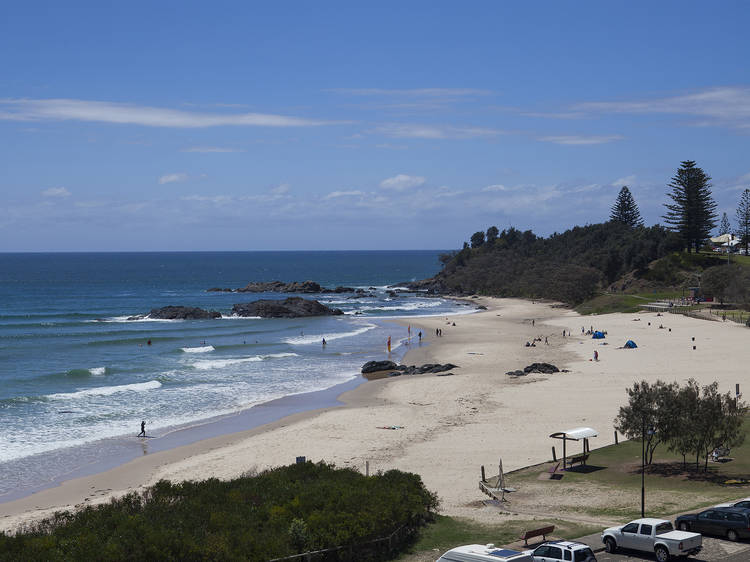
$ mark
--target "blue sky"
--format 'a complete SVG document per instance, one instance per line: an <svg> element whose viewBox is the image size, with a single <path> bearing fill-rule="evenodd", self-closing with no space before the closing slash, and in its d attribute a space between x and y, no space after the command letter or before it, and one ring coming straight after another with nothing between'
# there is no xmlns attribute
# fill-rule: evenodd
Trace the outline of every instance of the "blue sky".
<svg viewBox="0 0 750 562"><path fill-rule="evenodd" d="M748 67L750 4L739 2L203 2L21 2L4 4L0 18L0 185L0 251L80 251L455 248L480 228L513 226L546 235L575 225L604 221L621 185L629 185L648 225L661 221L667 183L683 159L694 159L713 179L713 196L731 219L742 189L750 187L750 71Z"/></svg>

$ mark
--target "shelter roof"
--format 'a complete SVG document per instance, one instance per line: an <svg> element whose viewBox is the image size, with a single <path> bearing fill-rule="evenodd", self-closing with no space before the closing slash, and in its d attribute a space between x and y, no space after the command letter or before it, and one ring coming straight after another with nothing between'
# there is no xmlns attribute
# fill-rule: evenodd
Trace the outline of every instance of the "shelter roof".
<svg viewBox="0 0 750 562"><path fill-rule="evenodd" d="M571 429L564 431L551 434L550 437L559 439L576 440L598 436L598 432L592 428L586 427L579 427L577 428Z"/></svg>

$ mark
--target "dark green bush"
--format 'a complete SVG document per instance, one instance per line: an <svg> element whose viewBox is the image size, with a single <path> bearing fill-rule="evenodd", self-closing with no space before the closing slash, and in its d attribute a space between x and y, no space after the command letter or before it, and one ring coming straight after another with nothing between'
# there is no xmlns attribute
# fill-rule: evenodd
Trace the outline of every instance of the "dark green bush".
<svg viewBox="0 0 750 562"><path fill-rule="evenodd" d="M646 277L651 274L648 264L679 248L679 239L660 226L631 228L617 221L572 228L561 234L556 233L546 238L537 237L530 231L522 232L513 228L503 231L492 241L475 248L466 247L452 257L446 254L443 260L444 268L434 279L444 290L462 293L476 293L488 295L555 299L575 305L591 297L600 289L629 272ZM652 275L662 278L667 276L667 271L661 270Z"/></svg>
<svg viewBox="0 0 750 562"><path fill-rule="evenodd" d="M58 513L33 525L24 532L11 536L0 533L0 560L263 560L295 554L300 551L351 545L388 535L401 526L417 528L431 519L437 506L437 497L425 488L419 476L394 470L368 477L350 469L339 469L327 464L301 463L269 470L256 476L247 476L229 481L211 480L175 483L161 481L141 494L132 493L101 506L89 507L75 513ZM332 560L377 559L376 555L355 554L349 559L345 551Z"/></svg>

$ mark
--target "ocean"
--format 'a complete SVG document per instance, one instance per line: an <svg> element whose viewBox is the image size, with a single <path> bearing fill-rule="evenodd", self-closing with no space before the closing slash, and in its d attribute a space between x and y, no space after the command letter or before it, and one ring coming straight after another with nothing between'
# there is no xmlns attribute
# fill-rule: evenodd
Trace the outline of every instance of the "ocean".
<svg viewBox="0 0 750 562"><path fill-rule="evenodd" d="M108 467L147 451L136 437L143 419L149 436L166 448L175 432L213 422L282 397L301 396L299 408L304 409L305 395L357 382L363 362L387 358L385 339L393 337L393 358L398 361L408 348L407 331L389 320L396 316L453 314L471 311L471 307L446 299L414 295L390 296L386 291L390 284L430 277L439 270L438 251L351 251L339 252L74 253L66 254L0 254L0 502L12 499L76 475ZM291 294L207 292L210 287L242 287L253 281L292 281L313 280L328 288L343 286L367 289L373 297L353 299L351 294L300 295L343 310L345 316L292 319L233 318L231 305L263 298L284 299ZM221 319L171 321L129 318L166 305L196 306L221 312Z"/></svg>

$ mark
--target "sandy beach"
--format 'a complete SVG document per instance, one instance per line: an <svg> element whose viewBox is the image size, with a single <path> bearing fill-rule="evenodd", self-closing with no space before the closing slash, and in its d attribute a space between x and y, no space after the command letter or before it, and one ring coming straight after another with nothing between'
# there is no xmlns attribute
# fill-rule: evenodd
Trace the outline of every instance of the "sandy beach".
<svg viewBox="0 0 750 562"><path fill-rule="evenodd" d="M0 504L0 529L8 530L61 509L97 503L116 495L167 479L229 478L250 471L294 462L296 456L364 470L367 462L371 471L397 469L416 472L441 499L443 513L485 520L494 516L490 510L475 507L483 497L476 487L482 464L494 475L499 458L507 471L550 459L553 442L548 434L580 426L594 427L600 435L590 441L593 449L614 442L613 420L626 398L625 389L638 379L684 381L692 377L705 384L718 380L721 392L734 391L735 383L748 384L742 368L750 361L747 329L741 325L653 313L621 314L582 317L571 310L544 303L521 300L481 298L471 302L487 306L487 310L464 316L410 318L412 340L405 364L455 363L454 376L416 375L370 381L339 397L346 405L297 414L249 431L220 436L170 450L147 455L103 473L71 480L21 499ZM506 376L506 371L521 369L532 362L547 362L570 371L550 375ZM594 340L580 332L582 327L607 330L606 340ZM393 340L407 336L406 323L393 321ZM639 344L636 350L620 349L629 338ZM523 345L537 336L543 339L533 347ZM415 334L424 332L421 346ZM591 360L596 349L600 361ZM434 333L442 328L442 338Z"/></svg>

